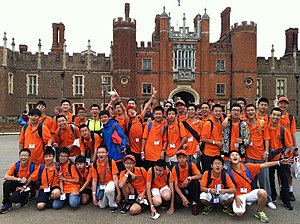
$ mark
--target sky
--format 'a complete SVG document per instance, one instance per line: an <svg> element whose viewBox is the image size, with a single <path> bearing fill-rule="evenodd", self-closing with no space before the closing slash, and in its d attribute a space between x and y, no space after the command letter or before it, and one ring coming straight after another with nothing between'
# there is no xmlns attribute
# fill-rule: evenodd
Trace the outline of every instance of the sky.
<svg viewBox="0 0 300 224"><path fill-rule="evenodd" d="M24 44L28 45L28 51L37 52L38 48L38 39L41 39L42 47L42 51L46 53L50 51L52 43L52 23L57 23L62 22L65 26L65 36L68 54L83 52L87 47L89 38L91 42L91 49L99 53L105 53L107 57L110 52L110 44L113 38L112 27L113 18L124 17L124 6L126 2L130 3L130 17L137 20L137 41L140 46L140 41L151 42L151 36L154 29L154 23L155 15L163 13L163 6L166 6L166 12L171 14L171 25L175 27L182 26L182 18L184 12L186 17L186 25L193 31L193 19L198 13L203 16L205 7L207 9L207 13L210 17L210 42L215 42L220 38L221 24L220 13L227 7L231 7L231 25L237 22L248 21L254 21L257 25L257 56L264 57L270 57L272 44L274 44L275 56L279 57L283 56L285 49L285 30L289 28L300 28L300 14L298 11L300 7L300 0L294 0L277 1L265 0L180 0L180 7L177 0L87 0L83 1L77 0L15 0L3 1L1 5L0 22L0 46L3 45L3 33L7 32L8 47L11 48L12 37L15 37L16 49L18 49L19 44Z"/></svg>

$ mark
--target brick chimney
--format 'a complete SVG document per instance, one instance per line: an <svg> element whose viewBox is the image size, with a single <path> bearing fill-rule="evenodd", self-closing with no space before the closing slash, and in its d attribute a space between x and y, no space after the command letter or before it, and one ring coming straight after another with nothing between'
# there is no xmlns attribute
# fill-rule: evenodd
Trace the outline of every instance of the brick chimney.
<svg viewBox="0 0 300 224"><path fill-rule="evenodd" d="M130 8L130 4L129 3L125 3L125 19L129 18Z"/></svg>
<svg viewBox="0 0 300 224"><path fill-rule="evenodd" d="M28 46L23 44L20 44L19 47L19 52L22 53L26 53L28 49Z"/></svg>
<svg viewBox="0 0 300 224"><path fill-rule="evenodd" d="M295 47L298 52L298 28L290 28L285 31L286 39L286 44L285 55L294 53L293 52L293 51Z"/></svg>
<svg viewBox="0 0 300 224"><path fill-rule="evenodd" d="M228 7L221 13L221 37L225 35L230 32L230 15L231 9L232 8Z"/></svg>

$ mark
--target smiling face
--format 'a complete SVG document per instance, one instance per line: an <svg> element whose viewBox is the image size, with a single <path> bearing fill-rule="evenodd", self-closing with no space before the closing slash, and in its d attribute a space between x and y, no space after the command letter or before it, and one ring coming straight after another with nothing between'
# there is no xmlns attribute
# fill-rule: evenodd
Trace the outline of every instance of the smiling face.
<svg viewBox="0 0 300 224"><path fill-rule="evenodd" d="M108 123L109 119L108 115L104 114L105 115L101 115L100 118L101 123L106 124Z"/></svg>
<svg viewBox="0 0 300 224"><path fill-rule="evenodd" d="M77 111L77 115L79 119L84 119L86 115L86 111L82 109L81 109Z"/></svg>
<svg viewBox="0 0 300 224"><path fill-rule="evenodd" d="M182 166L184 166L186 164L187 156L183 155L184 154L179 154L177 157L178 163Z"/></svg>
<svg viewBox="0 0 300 224"><path fill-rule="evenodd" d="M208 104L202 104L201 107L201 114L205 116L208 116L210 111L210 108Z"/></svg>
<svg viewBox="0 0 300 224"><path fill-rule="evenodd" d="M20 153L19 158L21 163L24 164L28 163L30 156L28 152L24 151Z"/></svg>
<svg viewBox="0 0 300 224"><path fill-rule="evenodd" d="M160 110L156 110L153 115L155 120L155 121L159 122L162 121L163 117L163 112Z"/></svg>
<svg viewBox="0 0 300 224"><path fill-rule="evenodd" d="M241 158L238 152L232 152L230 155L230 162L233 164L238 164L241 160Z"/></svg>
<svg viewBox="0 0 300 224"><path fill-rule="evenodd" d="M212 116L217 120L221 118L222 114L222 108L218 107L215 107L212 112Z"/></svg>
<svg viewBox="0 0 300 224"><path fill-rule="evenodd" d="M188 107L187 111L189 119L190 118L192 118L196 116L196 112L194 107L193 106L189 106L191 107Z"/></svg>
<svg viewBox="0 0 300 224"><path fill-rule="evenodd" d="M57 119L57 123L58 125L61 129L65 129L67 126L67 119L66 121L65 117L60 117Z"/></svg>
<svg viewBox="0 0 300 224"><path fill-rule="evenodd" d="M69 158L69 155L67 153L61 152L59 155L59 160L61 164L63 164L67 162Z"/></svg>
<svg viewBox="0 0 300 224"><path fill-rule="evenodd" d="M100 109L99 108L95 106L96 107L91 107L90 112L90 113L92 117L97 117L99 115Z"/></svg>
<svg viewBox="0 0 300 224"><path fill-rule="evenodd" d="M256 117L256 111L255 107L251 106L250 106L246 108L246 114L249 119L252 119Z"/></svg>
<svg viewBox="0 0 300 224"><path fill-rule="evenodd" d="M241 109L238 107L233 107L231 110L231 117L237 119L239 119L241 113Z"/></svg>
<svg viewBox="0 0 300 224"><path fill-rule="evenodd" d="M86 139L88 139L90 136L90 129L89 131L88 127L84 127L80 129L80 132L81 136L85 138Z"/></svg>
<svg viewBox="0 0 300 224"><path fill-rule="evenodd" d="M159 177L160 177L164 174L165 170L164 168L159 166L155 166L155 170L154 168L155 172L155 175Z"/></svg>
<svg viewBox="0 0 300 224"><path fill-rule="evenodd" d="M45 162L45 163L49 165L53 163L54 161L54 156L52 154L48 154L44 156Z"/></svg>
<svg viewBox="0 0 300 224"><path fill-rule="evenodd" d="M30 123L34 125L39 123L40 116L39 116L35 114L33 115L29 115L29 117Z"/></svg>
<svg viewBox="0 0 300 224"><path fill-rule="evenodd" d="M286 111L288 109L289 105L289 103L285 101L282 101L278 103L278 106L282 111Z"/></svg>
<svg viewBox="0 0 300 224"><path fill-rule="evenodd" d="M175 121L176 115L174 111L169 111L167 115L168 121L171 122Z"/></svg>
<svg viewBox="0 0 300 224"><path fill-rule="evenodd" d="M270 115L271 118L273 123L278 123L281 118L282 113L279 111L273 110L271 114Z"/></svg>
<svg viewBox="0 0 300 224"><path fill-rule="evenodd" d="M135 165L135 162L134 161L130 159L126 159L124 162L125 169L131 171L132 171Z"/></svg>
<svg viewBox="0 0 300 224"><path fill-rule="evenodd" d="M69 111L71 108L70 104L67 102L63 102L65 103L61 104L61 108L63 112L69 112Z"/></svg>

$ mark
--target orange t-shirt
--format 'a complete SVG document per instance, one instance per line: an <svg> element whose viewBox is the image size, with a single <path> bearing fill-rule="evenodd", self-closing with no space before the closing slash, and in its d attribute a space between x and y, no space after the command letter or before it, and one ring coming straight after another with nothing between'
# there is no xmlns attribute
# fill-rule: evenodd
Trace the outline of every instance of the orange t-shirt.
<svg viewBox="0 0 300 224"><path fill-rule="evenodd" d="M134 189L136 190L137 194L140 194L145 191L146 187L146 185L147 171L142 167L134 167L134 169L133 173L134 173L136 177L131 183ZM123 179L126 172L126 170L122 170L120 174L120 179L121 181L122 177Z"/></svg>
<svg viewBox="0 0 300 224"><path fill-rule="evenodd" d="M150 121L152 122L152 126L150 132L149 131L149 121L145 126L142 138L146 139L145 150L145 159L151 161L156 161L160 159L160 155L162 150L163 144L166 140L166 129L164 123L157 124L156 121Z"/></svg>
<svg viewBox="0 0 300 224"><path fill-rule="evenodd" d="M188 156L191 156L195 154L196 152L196 148L198 144L198 142L188 130L189 129L185 129L186 133L187 139L186 143L185 143L187 146L185 150ZM194 121L190 120L192 119L187 119L186 121L189 125L190 126L196 131L199 136L200 137L202 133L202 130L204 123L205 122L198 119L197 119Z"/></svg>
<svg viewBox="0 0 300 224"><path fill-rule="evenodd" d="M128 137L130 144L130 150L135 153L140 154L141 154L142 139L143 131L144 128L143 125L144 116L142 115L137 115L135 118L131 119L132 124L130 129L129 132ZM130 119L128 116L126 120L126 124L127 128L129 125Z"/></svg>
<svg viewBox="0 0 300 224"><path fill-rule="evenodd" d="M44 146L47 145L49 139L53 139L48 128L44 125L42 125L42 131L43 139L39 136L38 131L38 125L35 127L33 129L31 124L29 124L26 129L25 133L24 134L24 129L23 127L20 134L19 143L24 145L24 148L28 148L31 152L31 154L29 162L33 162L36 164L40 164L44 162Z"/></svg>
<svg viewBox="0 0 300 224"><path fill-rule="evenodd" d="M221 188L223 189L235 188L235 186L230 177L227 173L225 174L226 178L226 188L225 187L222 183L222 176L220 172L219 178L215 176L213 171L211 171L211 183L208 187L206 186L208 182L208 171L205 171L202 177L201 182L201 187L210 188L216 188L216 185L220 184L222 185Z"/></svg>
<svg viewBox="0 0 300 224"><path fill-rule="evenodd" d="M182 123L178 123L176 120L173 125L168 124L167 129L166 136L167 134L167 142L168 142L166 150L166 155L170 157L174 156L178 150L178 147L181 142L183 138L187 136L185 129Z"/></svg>
<svg viewBox="0 0 300 224"><path fill-rule="evenodd" d="M251 183L251 181L248 177L246 173L246 169L243 164L240 164L240 168L241 170L239 173L248 180L248 182L243 178L236 173L236 172L232 170L233 177L236 189L236 195L239 195L251 192L251 185L248 183ZM260 171L260 164L255 164L247 163L246 166L247 166L249 171L251 174L253 179ZM247 192L241 192L242 188L246 188L247 190Z"/></svg>
<svg viewBox="0 0 300 224"><path fill-rule="evenodd" d="M213 128L211 131L211 123L210 121L206 121L203 126L202 133L201 137L215 141L221 142L222 140L222 125L220 121L214 121L216 120L212 118L211 120L213 123ZM220 148L216 145L214 145L209 143L205 143L204 154L208 156L219 156L220 154Z"/></svg>
<svg viewBox="0 0 300 224"><path fill-rule="evenodd" d="M119 125L122 129L123 133L126 133L126 127L125 116L123 115L118 116L120 115L116 116L115 115L114 119L117 120Z"/></svg>
<svg viewBox="0 0 300 224"><path fill-rule="evenodd" d="M257 112L256 114L256 118L259 120L264 120L267 125L269 122L269 116L267 114L263 116L265 117L261 118L258 114Z"/></svg>
<svg viewBox="0 0 300 224"><path fill-rule="evenodd" d="M64 178L73 179L79 179L79 175L77 170L74 164L73 166L72 164L71 169L71 175L69 172L68 165L70 162L71 161L67 161L66 163L60 166L60 172ZM66 193L70 193L76 191L77 191L81 188L80 187L79 183L72 183L67 181L63 181L63 192Z"/></svg>
<svg viewBox="0 0 300 224"><path fill-rule="evenodd" d="M102 141L101 137L97 134L94 134L94 141L92 141L92 137L91 137L88 139L83 139L83 142L82 140L82 136L79 140L80 144L80 149L81 153L85 153L88 148L90 150L90 154L93 155L94 155L95 150L97 150L97 149L100 145ZM92 133L91 134L92 136Z"/></svg>
<svg viewBox="0 0 300 224"><path fill-rule="evenodd" d="M157 177L154 172L155 177L154 176L154 180L152 183L152 168L149 168L147 175L147 182L150 183L151 183L151 188L156 188L160 189L165 186L170 184L168 183L170 183L174 182L173 175L172 177L172 173L167 167L166 169L162 176L158 177ZM168 179L168 173L169 175L169 181L167 181ZM153 169L155 173L155 169L153 166Z"/></svg>
<svg viewBox="0 0 300 224"><path fill-rule="evenodd" d="M43 125L44 125L48 128L51 133L54 133L55 130L53 130L53 121L51 117L44 115L45 116L41 116L39 120L39 123L43 121Z"/></svg>
<svg viewBox="0 0 300 224"><path fill-rule="evenodd" d="M81 188L85 183L86 181L90 182L90 185L88 187L90 188L91 187L92 179L92 173L91 168L84 168L83 172L80 172L79 170L79 183Z"/></svg>
<svg viewBox="0 0 300 224"><path fill-rule="evenodd" d="M288 130L291 134L295 134L296 132L296 123L294 115L291 123L289 119L289 115L287 112L283 118L282 116L279 122L279 125L281 125L288 129Z"/></svg>
<svg viewBox="0 0 300 224"><path fill-rule="evenodd" d="M186 115L179 115L178 113L177 118L178 123L179 122L182 122L186 120Z"/></svg>
<svg viewBox="0 0 300 224"><path fill-rule="evenodd" d="M253 127L249 121L247 122L250 132L250 143L246 148L246 157L251 159L258 160L262 160L262 157L265 151L264 140L270 140L269 131L265 122L264 124L264 128L262 128L261 124L259 119L256 119L256 125L254 126Z"/></svg>
<svg viewBox="0 0 300 224"><path fill-rule="evenodd" d="M50 167L46 164L44 164L44 168L42 173L41 176L41 184L40 189L44 189L50 187L55 187L59 186L58 174L59 174L58 170L56 168L56 163L53 163L51 167ZM37 181L39 177L39 173L40 167L39 167L31 174L30 178L31 176L32 181Z"/></svg>
<svg viewBox="0 0 300 224"><path fill-rule="evenodd" d="M269 124L267 127L269 132L270 138L270 149L277 150L281 150L283 146L281 140L280 127L282 126L278 125L274 130ZM284 137L285 145L287 148L292 147L293 143L291 135L289 131L285 128L284 131ZM273 161L277 161L279 160L282 153L280 153L271 160Z"/></svg>
<svg viewBox="0 0 300 224"><path fill-rule="evenodd" d="M75 117L74 122L75 125L79 126L86 123L86 119L85 119L82 121L80 121L78 117Z"/></svg>
<svg viewBox="0 0 300 224"><path fill-rule="evenodd" d="M75 142L73 141L80 136L79 128L73 125L74 130L76 134L76 136L75 137L70 124L67 124L67 126L66 130L64 130L60 128L55 131L55 140L59 145L59 147L68 147L66 146L71 145ZM71 158L73 156L76 156L80 154L80 149L76 146L74 146L71 151L70 154Z"/></svg>
<svg viewBox="0 0 300 224"><path fill-rule="evenodd" d="M23 178L24 176L27 180L29 178L30 174L30 163L29 161L27 166L23 168L20 162L19 170L16 176L15 177ZM16 163L14 163L9 169L6 173L6 174L10 176L14 176L16 169ZM38 167L36 164L34 170L35 172Z"/></svg>
<svg viewBox="0 0 300 224"><path fill-rule="evenodd" d="M212 117L213 116L209 115L205 118L202 116L201 120L205 123L208 119L212 119Z"/></svg>
<svg viewBox="0 0 300 224"><path fill-rule="evenodd" d="M178 179L176 168L176 166L175 165L172 169L172 175L175 182L178 182L178 187L182 188L182 184L189 175L188 165L187 161L186 164L185 168L182 168L178 163L179 173L180 173L179 180ZM191 164L192 172L192 176L200 174L200 172L194 163Z"/></svg>
<svg viewBox="0 0 300 224"><path fill-rule="evenodd" d="M97 171L94 167L94 164L90 165L92 166L92 178L94 179L98 179L98 176L100 180L97 180L101 183L101 185L103 181L104 183L104 172L106 172L105 183L106 186L109 183L107 182L113 181L113 175L117 175L118 173L118 169L114 160L112 160L111 167L109 167L109 163L107 158L107 163L101 164L99 159L96 161L97 165Z"/></svg>

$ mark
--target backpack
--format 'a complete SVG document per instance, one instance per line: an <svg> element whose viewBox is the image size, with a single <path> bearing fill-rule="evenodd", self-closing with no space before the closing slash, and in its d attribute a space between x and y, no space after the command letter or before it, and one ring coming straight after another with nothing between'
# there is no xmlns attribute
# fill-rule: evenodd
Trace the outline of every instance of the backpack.
<svg viewBox="0 0 300 224"><path fill-rule="evenodd" d="M166 136L167 139L168 137L168 129L169 125L167 125L166 127L165 125L166 132L165 130ZM180 134L180 123L181 122L177 121L178 131L179 129L179 136ZM181 139L181 136L180 137Z"/></svg>
<svg viewBox="0 0 300 224"><path fill-rule="evenodd" d="M21 163L20 165L20 161L19 161L15 163L16 168L14 174L15 177L17 177L20 167ZM35 167L35 163L31 162L30 162L29 166L30 164L30 176L34 171Z"/></svg>
<svg viewBox="0 0 300 224"><path fill-rule="evenodd" d="M73 134L76 140L78 138L75 128L76 127L72 124L70 124L71 129ZM58 128L58 135L60 139L61 137L61 128Z"/></svg>
<svg viewBox="0 0 300 224"><path fill-rule="evenodd" d="M93 166L96 171L98 180L100 181L100 177L98 172L97 169L97 161L96 159L93 163ZM108 158L106 159L108 159L108 164L110 169L112 166L112 159Z"/></svg>
<svg viewBox="0 0 300 224"><path fill-rule="evenodd" d="M128 124L127 131L127 136L129 136L129 133L132 126L132 120L130 119ZM144 127L142 119L138 116L137 117L137 118L141 124L142 126L142 128L144 131Z"/></svg>
<svg viewBox="0 0 300 224"><path fill-rule="evenodd" d="M241 175L242 174L236 173L239 175L250 184L252 190L256 189L257 187L255 182L252 181L254 180L246 164L241 164L245 167L246 171L246 174L248 178L249 178L251 182L249 182L246 178ZM234 179L233 172L234 171L230 170L227 172L234 184L236 185L236 183Z"/></svg>
<svg viewBox="0 0 300 224"><path fill-rule="evenodd" d="M148 134L150 132L153 124L152 125L152 121L149 121L148 124ZM167 126L164 126L164 129L163 134L166 133L167 129Z"/></svg>
<svg viewBox="0 0 300 224"><path fill-rule="evenodd" d="M42 132L43 134L42 129L43 124L47 117L47 115L38 125L38 134L41 139L42 139L43 145L44 145L43 135ZM24 133L25 135L25 132L29 124L30 123L26 123L23 127Z"/></svg>
<svg viewBox="0 0 300 224"><path fill-rule="evenodd" d="M154 182L155 174L154 168L152 165L151 169L152 175L152 184ZM168 184L169 183L170 175L171 171L169 171L167 175L167 178L166 183Z"/></svg>
<svg viewBox="0 0 300 224"><path fill-rule="evenodd" d="M178 182L180 178L180 174L179 165L177 162L175 166ZM188 172L189 176L192 176L192 163L191 162L187 162L188 164Z"/></svg>
<svg viewBox="0 0 300 224"><path fill-rule="evenodd" d="M226 170L222 169L221 174L221 180L224 187L225 189L227 185L226 184ZM208 170L208 177L206 187L207 189L209 186L212 182L211 174L211 170L212 169Z"/></svg>
<svg viewBox="0 0 300 224"><path fill-rule="evenodd" d="M85 156L86 158L90 158L91 156L90 150L92 149L87 148L87 150L85 152ZM94 132L91 132L91 136L93 147L95 146L95 139ZM84 138L82 135L81 140L83 144L84 142Z"/></svg>
<svg viewBox="0 0 300 224"><path fill-rule="evenodd" d="M38 190L42 184L41 178L45 165L46 164L42 163L39 168L38 177L38 181L37 179L36 186ZM60 170L60 165L58 164L56 164L56 169L58 173Z"/></svg>
<svg viewBox="0 0 300 224"><path fill-rule="evenodd" d="M184 126L192 135L197 141L199 144L200 140L200 137L196 131L185 121L182 122L182 123Z"/></svg>

